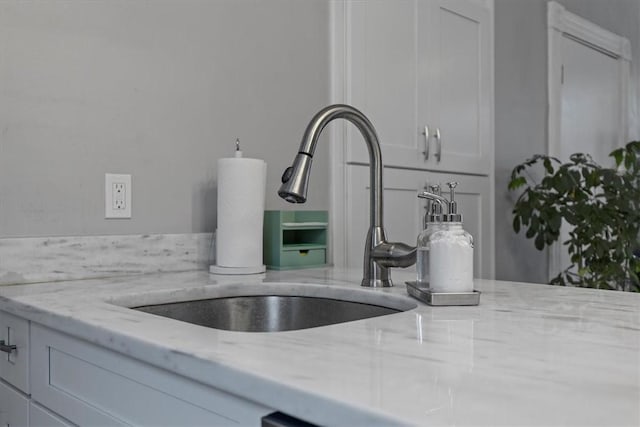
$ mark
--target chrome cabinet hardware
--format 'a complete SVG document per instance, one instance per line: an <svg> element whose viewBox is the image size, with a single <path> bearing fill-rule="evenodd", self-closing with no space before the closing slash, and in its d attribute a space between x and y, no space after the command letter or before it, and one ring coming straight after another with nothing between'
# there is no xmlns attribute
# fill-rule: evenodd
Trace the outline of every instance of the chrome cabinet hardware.
<svg viewBox="0 0 640 427"><path fill-rule="evenodd" d="M18 349L16 345L11 345L5 344L5 342L4 340L0 340L0 351L7 353L10 353Z"/></svg>
<svg viewBox="0 0 640 427"><path fill-rule="evenodd" d="M437 146L436 144L437 150L435 154L435 155L437 162L441 162L442 147L442 143L441 134L439 128L436 128L436 129L434 136L435 140L436 138Z"/></svg>
<svg viewBox="0 0 640 427"><path fill-rule="evenodd" d="M430 134L428 126L425 126L422 135L424 135L424 140L425 148L423 152L424 158L425 161L429 159L430 141Z"/></svg>

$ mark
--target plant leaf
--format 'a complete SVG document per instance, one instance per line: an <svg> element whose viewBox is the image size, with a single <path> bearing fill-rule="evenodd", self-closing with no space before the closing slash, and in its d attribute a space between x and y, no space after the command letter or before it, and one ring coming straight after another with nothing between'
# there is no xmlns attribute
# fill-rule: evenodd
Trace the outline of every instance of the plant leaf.
<svg viewBox="0 0 640 427"><path fill-rule="evenodd" d="M624 155L623 149L621 148L619 148L610 153L609 156L613 156L615 160L616 164L616 166L620 166L622 162Z"/></svg>
<svg viewBox="0 0 640 427"><path fill-rule="evenodd" d="M557 214L552 216L549 220L549 227L552 231L557 232L559 231L561 224L561 217Z"/></svg>
<svg viewBox="0 0 640 427"><path fill-rule="evenodd" d="M512 191L520 187L524 186L527 182L525 177L518 177L511 180L508 185L508 189Z"/></svg>

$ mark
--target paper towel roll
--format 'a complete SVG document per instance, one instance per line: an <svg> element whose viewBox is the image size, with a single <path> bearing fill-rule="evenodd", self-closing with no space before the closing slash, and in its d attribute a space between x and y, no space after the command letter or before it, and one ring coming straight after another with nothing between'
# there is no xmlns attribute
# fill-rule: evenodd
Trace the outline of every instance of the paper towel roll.
<svg viewBox="0 0 640 427"><path fill-rule="evenodd" d="M255 268L263 266L263 221L265 198L266 174L266 164L263 160L247 158L224 158L218 160L217 181L218 185L216 249L216 265L222 267L251 267Z"/></svg>

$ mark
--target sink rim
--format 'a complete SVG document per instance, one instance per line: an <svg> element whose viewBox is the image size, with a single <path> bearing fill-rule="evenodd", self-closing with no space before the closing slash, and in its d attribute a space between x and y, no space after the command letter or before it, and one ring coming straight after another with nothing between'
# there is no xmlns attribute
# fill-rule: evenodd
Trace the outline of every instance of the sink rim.
<svg viewBox="0 0 640 427"><path fill-rule="evenodd" d="M348 287L343 285L296 282L264 282L250 283L234 282L222 284L211 284L193 288L165 289L157 291L125 295L109 299L108 303L129 309L142 306L211 299L247 296L290 296L323 298L374 305L393 309L404 312L418 308L418 303L406 296L396 295L384 290L373 288L362 288Z"/></svg>
<svg viewBox="0 0 640 427"><path fill-rule="evenodd" d="M315 296L281 295L254 295L252 296L234 296L134 307L132 309L150 314L214 329L246 333L274 333L304 330L401 313L399 310L383 306L339 299Z"/></svg>

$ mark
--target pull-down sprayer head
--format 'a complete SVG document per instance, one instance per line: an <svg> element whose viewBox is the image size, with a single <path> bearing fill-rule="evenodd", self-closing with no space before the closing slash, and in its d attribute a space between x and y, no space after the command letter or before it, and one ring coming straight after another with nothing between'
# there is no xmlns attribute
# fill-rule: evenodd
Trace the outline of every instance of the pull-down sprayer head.
<svg viewBox="0 0 640 427"><path fill-rule="evenodd" d="M309 177L312 162L312 158L311 154L299 152L296 156L292 165L285 170L281 178L282 184L277 194L282 198L291 203L306 203Z"/></svg>

